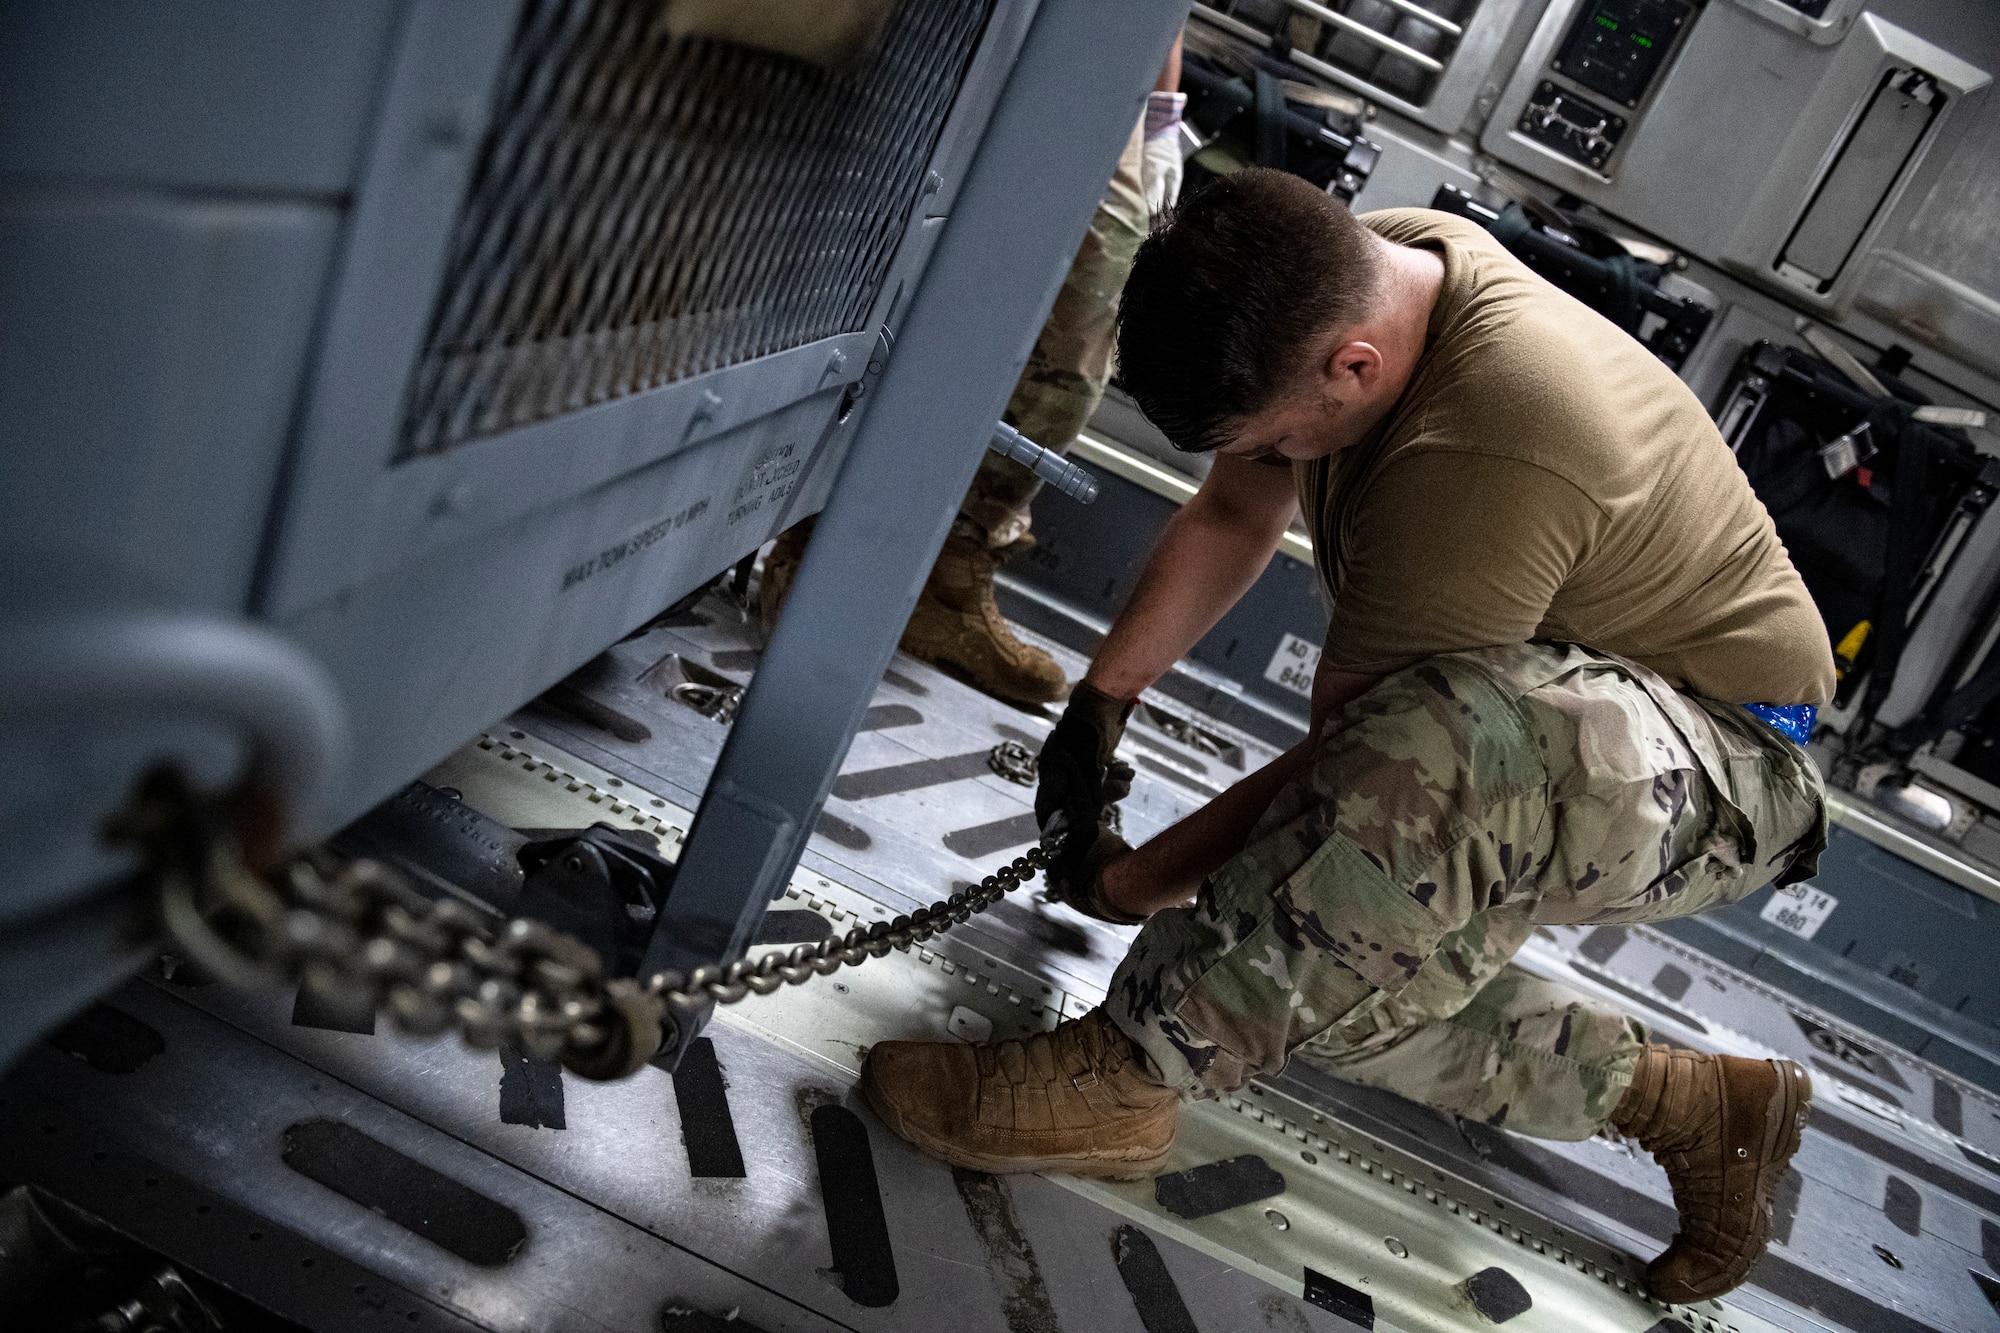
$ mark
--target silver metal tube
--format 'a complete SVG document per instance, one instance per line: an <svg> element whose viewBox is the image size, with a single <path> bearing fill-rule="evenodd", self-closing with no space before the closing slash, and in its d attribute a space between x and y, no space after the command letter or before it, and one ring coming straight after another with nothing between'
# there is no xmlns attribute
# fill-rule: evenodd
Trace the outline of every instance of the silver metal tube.
<svg viewBox="0 0 2000 1333"><path fill-rule="evenodd" d="M1431 73L1441 73L1445 67L1442 62L1338 13L1304 0L1287 0L1295 7L1345 30L1406 60ZM1210 9L1204 4L1197 3L1191 12L1194 16L1262 46L1268 44L1271 34L1239 19ZM1293 50L1287 58L1304 69L1341 82L1354 82L1357 77L1326 62Z"/></svg>
<svg viewBox="0 0 2000 1333"><path fill-rule="evenodd" d="M1382 0L1387 4L1409 16L1456 37L1464 32L1461 26L1425 9L1409 0ZM1286 0L1292 7L1311 16L1329 20L1337 20L1343 17L1313 0Z"/></svg>
<svg viewBox="0 0 2000 1333"><path fill-rule="evenodd" d="M1092 474L1058 454L1035 443L1002 421L996 425L988 446L992 451L1023 465L1056 489L1083 504L1093 503L1099 492L1099 484Z"/></svg>

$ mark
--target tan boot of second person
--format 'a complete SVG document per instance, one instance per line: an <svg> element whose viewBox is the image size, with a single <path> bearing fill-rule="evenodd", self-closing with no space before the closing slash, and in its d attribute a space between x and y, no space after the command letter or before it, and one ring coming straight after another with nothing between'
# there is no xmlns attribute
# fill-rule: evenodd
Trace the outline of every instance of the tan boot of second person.
<svg viewBox="0 0 2000 1333"><path fill-rule="evenodd" d="M765 557L755 601L757 616L762 631L767 638L774 628L791 587L796 578L814 523L811 517L782 533Z"/></svg>
<svg viewBox="0 0 2000 1333"><path fill-rule="evenodd" d="M1009 555L1026 548L1027 539L996 551L988 547L983 533L969 520L955 522L905 630L900 647L910 655L947 671L986 693L1011 703L1033 705L1060 701L1068 696L1069 685L1062 669L1046 651L1015 638L993 600L993 574Z"/></svg>
<svg viewBox="0 0 2000 1333"><path fill-rule="evenodd" d="M1634 1081L1612 1116L1612 1127L1638 1140L1668 1172L1680 1227L1668 1248L1647 1267L1647 1281L1655 1297L1676 1305L1722 1296L1742 1283L1766 1249L1776 1188L1798 1146L1811 1101L1811 1081L1796 1063L1705 1054L1662 1045L1645 1047Z"/></svg>
<svg viewBox="0 0 2000 1333"><path fill-rule="evenodd" d="M872 1108L894 1132L928 1154L956 1166L992 1173L1053 1171L1073 1175L1127 1179L1154 1174L1165 1164L1175 1133L1179 1092L1159 1081L1142 1051L1098 1009L1028 1038L972 1045L961 1042L890 1042L874 1045L863 1065L861 1087Z"/></svg>

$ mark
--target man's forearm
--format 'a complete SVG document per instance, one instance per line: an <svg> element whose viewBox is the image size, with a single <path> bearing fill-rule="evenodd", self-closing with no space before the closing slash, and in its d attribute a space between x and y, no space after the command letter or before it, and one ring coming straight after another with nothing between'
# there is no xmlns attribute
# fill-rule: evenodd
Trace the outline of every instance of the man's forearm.
<svg viewBox="0 0 2000 1333"><path fill-rule="evenodd" d="M1252 827L1310 756L1313 744L1309 738L1239 782L1198 811L1103 868L1103 891L1108 901L1130 916L1146 916L1192 898L1204 880L1244 847Z"/></svg>
<svg viewBox="0 0 2000 1333"><path fill-rule="evenodd" d="M1282 790L1310 761L1329 717L1373 687L1380 677L1336 670L1322 672L1314 682L1311 734L1303 741L1235 785L1200 810L1129 853L1109 862L1102 871L1104 896L1125 915L1144 917L1191 899L1205 879L1244 848L1252 828Z"/></svg>
<svg viewBox="0 0 2000 1333"><path fill-rule="evenodd" d="M1160 537L1134 591L1093 660L1084 679L1115 698L1132 699L1172 667L1247 592L1268 565L1276 546L1276 534L1266 546L1257 534L1246 534L1239 526L1215 519L1194 501L1174 514Z"/></svg>

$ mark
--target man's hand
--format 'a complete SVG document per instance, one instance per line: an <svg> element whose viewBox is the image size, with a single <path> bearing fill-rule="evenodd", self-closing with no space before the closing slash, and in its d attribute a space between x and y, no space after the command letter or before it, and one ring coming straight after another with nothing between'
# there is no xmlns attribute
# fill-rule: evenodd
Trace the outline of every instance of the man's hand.
<svg viewBox="0 0 2000 1333"><path fill-rule="evenodd" d="M1113 924L1140 924L1146 917L1128 913L1111 902L1105 890L1104 871L1109 863L1130 853L1132 849L1120 835L1101 823L1080 859L1063 858L1046 873L1045 896L1052 901L1059 902L1086 916Z"/></svg>
<svg viewBox="0 0 2000 1333"><path fill-rule="evenodd" d="M1132 767L1114 756L1134 701L1116 699L1085 682L1077 684L1064 713L1041 749L1035 811L1038 825L1046 832L1059 814L1067 837L1052 875L1075 880L1110 807L1129 793L1134 775Z"/></svg>

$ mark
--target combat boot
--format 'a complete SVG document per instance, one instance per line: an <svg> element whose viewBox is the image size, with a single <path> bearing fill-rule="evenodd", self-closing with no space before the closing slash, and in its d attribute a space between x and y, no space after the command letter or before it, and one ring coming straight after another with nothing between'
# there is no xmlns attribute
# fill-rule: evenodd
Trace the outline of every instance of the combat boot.
<svg viewBox="0 0 2000 1333"><path fill-rule="evenodd" d="M1679 1218L1678 1234L1646 1270L1654 1296L1673 1305L1719 1297L1742 1283L1766 1249L1776 1188L1798 1146L1811 1103L1811 1080L1796 1063L1706 1054L1662 1045L1646 1046L1632 1084L1611 1117L1612 1128L1637 1140L1667 1172Z"/></svg>
<svg viewBox="0 0 2000 1333"><path fill-rule="evenodd" d="M1033 705L1060 701L1068 696L1069 685L1062 669L1046 651L1016 639L994 602L993 577L1000 564L1033 544L1025 537L997 550L989 547L984 533L969 519L955 522L902 636L900 647L912 656L939 667L992 696L1011 703Z"/></svg>
<svg viewBox="0 0 2000 1333"><path fill-rule="evenodd" d="M863 1066L861 1086L870 1105L894 1132L931 1156L956 1166L992 1173L1049 1172L1129 1180L1157 1173L1166 1161L1174 1139L1179 1093L1159 1079L1145 1053L1099 1009L1027 1038L973 1045L960 1042L890 1042L874 1045Z"/></svg>

